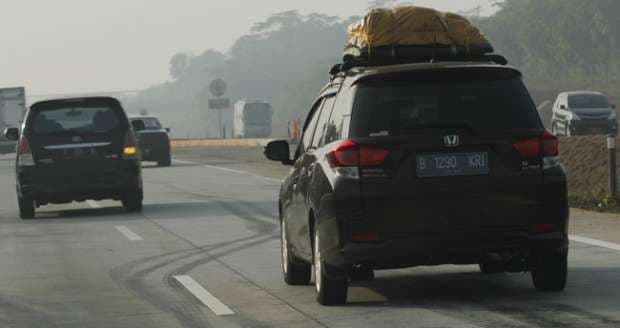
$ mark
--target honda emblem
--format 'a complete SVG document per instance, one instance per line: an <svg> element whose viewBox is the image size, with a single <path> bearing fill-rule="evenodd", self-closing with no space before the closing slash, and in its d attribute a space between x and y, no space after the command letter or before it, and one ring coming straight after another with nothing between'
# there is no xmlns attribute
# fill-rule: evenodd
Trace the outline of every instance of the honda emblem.
<svg viewBox="0 0 620 328"><path fill-rule="evenodd" d="M458 135L448 135L444 137L444 143L446 147L451 148L455 148L459 146L460 144L460 139Z"/></svg>
<svg viewBox="0 0 620 328"><path fill-rule="evenodd" d="M82 137L78 136L74 136L73 138L72 136L72 140L74 143L78 143L83 141Z"/></svg>

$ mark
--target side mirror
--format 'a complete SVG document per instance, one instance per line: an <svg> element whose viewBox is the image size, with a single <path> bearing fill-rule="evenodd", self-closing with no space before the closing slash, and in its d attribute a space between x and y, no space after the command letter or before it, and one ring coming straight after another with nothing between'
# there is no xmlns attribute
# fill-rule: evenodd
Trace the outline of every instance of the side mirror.
<svg viewBox="0 0 620 328"><path fill-rule="evenodd" d="M11 127L13 128L9 128L5 129L4 134L5 138L8 140L13 141L17 141L19 138L19 129L17 128Z"/></svg>
<svg viewBox="0 0 620 328"><path fill-rule="evenodd" d="M165 128L165 131L168 133L172 132L171 131L171 129L169 128Z"/></svg>
<svg viewBox="0 0 620 328"><path fill-rule="evenodd" d="M560 105L560 109L562 110L566 110L567 109L565 105Z"/></svg>
<svg viewBox="0 0 620 328"><path fill-rule="evenodd" d="M135 132L139 132L144 130L147 128L142 120L135 120L131 122L133 129Z"/></svg>
<svg viewBox="0 0 620 328"><path fill-rule="evenodd" d="M273 141L268 144L265 148L264 153L267 159L274 161L278 161L285 165L292 165L293 161L290 158L290 149L288 141L284 140L276 140L278 141Z"/></svg>

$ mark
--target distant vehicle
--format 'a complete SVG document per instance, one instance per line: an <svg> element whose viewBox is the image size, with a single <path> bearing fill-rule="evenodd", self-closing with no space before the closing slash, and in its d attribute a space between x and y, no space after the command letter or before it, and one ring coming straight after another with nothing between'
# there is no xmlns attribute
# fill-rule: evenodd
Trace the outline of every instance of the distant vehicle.
<svg viewBox="0 0 620 328"><path fill-rule="evenodd" d="M424 265L461 264L478 264L482 273L531 272L535 288L540 291L562 291L567 280L568 228L568 212L566 175L558 157L558 139L545 130L535 105L516 69L493 63L492 59L481 58L478 63L468 61L371 66L363 61L333 73L332 80L322 91L311 109L304 125L302 139L291 160L287 140L275 141L266 146L265 153L268 158L293 167L281 186L279 197L283 278L290 285L308 285L313 269L318 302L324 305L343 304L346 300L349 280L373 279L374 271Z"/></svg>
<svg viewBox="0 0 620 328"><path fill-rule="evenodd" d="M172 162L171 155L170 139L168 135L169 129L163 127L158 119L155 117L139 116L141 117L131 117L130 120L133 124L136 122L141 122L145 129L135 129L136 134L141 153L141 157L143 161L152 161L157 162L159 166L170 167Z"/></svg>
<svg viewBox="0 0 620 328"><path fill-rule="evenodd" d="M0 88L0 131L4 131L6 128L15 127L19 127L26 111L25 89L22 87L17 87L13 88Z"/></svg>
<svg viewBox="0 0 620 328"><path fill-rule="evenodd" d="M267 138L271 136L272 120L272 108L270 103L262 101L255 101L243 100L236 103L234 107L233 120L233 136L236 138Z"/></svg>
<svg viewBox="0 0 620 328"><path fill-rule="evenodd" d="M16 176L19 211L22 219L34 218L36 208L49 204L67 203L78 201L110 199L119 200L131 212L142 211L143 191L139 152L135 135L127 117L119 101L113 98L103 97L94 98L63 99L38 102L31 106L26 116L21 135L18 128L9 128L4 132L8 140L18 140L16 163Z"/></svg>
<svg viewBox="0 0 620 328"><path fill-rule="evenodd" d="M552 131L555 135L564 136L587 135L594 135L607 134L616 135L618 131L617 115L615 110L616 106L609 103L608 99L602 94L603 93L587 91L577 91L573 92L566 92L559 94L553 106L552 127Z"/></svg>

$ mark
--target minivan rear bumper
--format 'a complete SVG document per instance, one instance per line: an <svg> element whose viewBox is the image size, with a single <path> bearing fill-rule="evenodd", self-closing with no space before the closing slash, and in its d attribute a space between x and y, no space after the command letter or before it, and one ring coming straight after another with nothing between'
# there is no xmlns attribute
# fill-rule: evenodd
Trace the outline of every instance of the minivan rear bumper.
<svg viewBox="0 0 620 328"><path fill-rule="evenodd" d="M617 134L618 130L618 125L616 120L571 120L569 126L571 135L575 135L604 134Z"/></svg>
<svg viewBox="0 0 620 328"><path fill-rule="evenodd" d="M374 243L356 243L350 242L341 247L322 250L322 255L327 263L336 267L345 267L353 265L365 265L377 269L388 269L427 265L456 264L475 264L486 258L491 254L499 254L513 256L521 255L525 256L541 251L564 254L568 253L568 235L564 232L554 232L542 234L537 234L519 231L512 232L474 233L469 232L465 234L446 236L429 236L393 239Z"/></svg>
<svg viewBox="0 0 620 328"><path fill-rule="evenodd" d="M112 199L119 200L124 193L129 193L138 191L142 186L140 167L134 163L127 163L118 169L101 171L99 170L94 170L85 175L52 176L40 174L37 168L21 168L19 173L18 194L23 197L25 196L34 200L40 205L51 203L66 203L74 201Z"/></svg>

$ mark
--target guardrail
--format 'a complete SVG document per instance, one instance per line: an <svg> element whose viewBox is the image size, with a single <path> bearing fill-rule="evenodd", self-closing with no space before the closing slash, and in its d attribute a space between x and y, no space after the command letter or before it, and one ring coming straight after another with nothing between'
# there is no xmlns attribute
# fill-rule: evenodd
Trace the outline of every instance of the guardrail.
<svg viewBox="0 0 620 328"><path fill-rule="evenodd" d="M173 148L181 148L204 147L257 147L266 146L268 142L269 142L275 139L174 139L170 141Z"/></svg>

